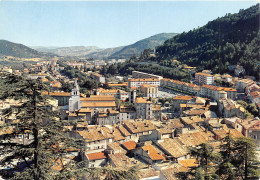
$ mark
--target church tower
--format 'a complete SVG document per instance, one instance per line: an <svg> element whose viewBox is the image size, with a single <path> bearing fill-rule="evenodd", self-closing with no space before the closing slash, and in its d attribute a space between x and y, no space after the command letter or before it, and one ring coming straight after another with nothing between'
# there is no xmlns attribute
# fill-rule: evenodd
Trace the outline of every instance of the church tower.
<svg viewBox="0 0 260 180"><path fill-rule="evenodd" d="M72 112L79 109L80 108L81 108L80 98L80 94L79 87L77 81L77 79L75 79L73 88L70 95L69 104L69 111Z"/></svg>

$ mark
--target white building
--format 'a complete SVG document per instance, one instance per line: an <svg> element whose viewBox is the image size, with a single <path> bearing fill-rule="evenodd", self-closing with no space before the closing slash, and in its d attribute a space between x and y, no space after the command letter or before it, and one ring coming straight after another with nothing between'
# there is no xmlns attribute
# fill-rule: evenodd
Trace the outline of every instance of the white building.
<svg viewBox="0 0 260 180"><path fill-rule="evenodd" d="M210 74L199 72L200 73L196 73L195 76L195 80L196 84L201 85L205 84L208 85L213 85L214 83L214 76Z"/></svg>
<svg viewBox="0 0 260 180"><path fill-rule="evenodd" d="M79 87L77 83L77 78L74 83L74 86L71 92L71 96L69 100L69 111L72 112L81 108L80 95Z"/></svg>
<svg viewBox="0 0 260 180"><path fill-rule="evenodd" d="M129 88L133 88L134 87L138 88L139 87L143 84L155 85L160 86L160 80L157 78L153 79L149 78L147 79L129 79Z"/></svg>

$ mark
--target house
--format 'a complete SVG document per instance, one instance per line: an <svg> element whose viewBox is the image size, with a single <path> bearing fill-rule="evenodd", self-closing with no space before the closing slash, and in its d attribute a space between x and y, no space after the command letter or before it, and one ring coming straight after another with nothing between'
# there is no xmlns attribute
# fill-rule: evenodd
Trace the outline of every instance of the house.
<svg viewBox="0 0 260 180"><path fill-rule="evenodd" d="M171 160L175 162L177 162L179 160L186 159L188 155L188 151L187 151L186 147L185 147L175 138L173 139L169 138L167 139L159 140L154 143L163 151L166 156L166 159Z"/></svg>
<svg viewBox="0 0 260 180"><path fill-rule="evenodd" d="M244 92L246 87L250 84L253 84L255 82L253 80L247 79L241 79L237 81L236 84L236 89L241 92Z"/></svg>
<svg viewBox="0 0 260 180"><path fill-rule="evenodd" d="M242 127L242 131L243 135L247 136L245 137L250 137L254 139L255 139L256 144L259 146L260 146L260 122L259 118L253 118L255 119L246 120L242 120L240 123L240 124Z"/></svg>
<svg viewBox="0 0 260 180"><path fill-rule="evenodd" d="M158 152L156 150L152 145L146 145L135 149L133 153L134 153L134 155L137 159L141 159L145 161L147 163L151 165L157 163L161 163L164 159L164 157Z"/></svg>
<svg viewBox="0 0 260 180"><path fill-rule="evenodd" d="M85 148L88 153L101 152L105 150L106 149L108 144L113 142L114 137L112 134L106 133L106 127L100 128L99 129L94 126L95 127L89 128L88 129L88 130L72 132L70 133L71 137L83 139L85 142Z"/></svg>
<svg viewBox="0 0 260 180"><path fill-rule="evenodd" d="M236 66L234 71L236 76L238 76L242 74L245 74L245 68L244 70L243 66L238 65Z"/></svg>
<svg viewBox="0 0 260 180"><path fill-rule="evenodd" d="M228 74L224 74L220 77L224 80L223 81L227 82L231 82L232 80L232 76Z"/></svg>
<svg viewBox="0 0 260 180"><path fill-rule="evenodd" d="M122 145L122 147L128 151L134 150L136 148L136 144L135 141L126 141L128 142L124 142Z"/></svg>
<svg viewBox="0 0 260 180"><path fill-rule="evenodd" d="M108 144L107 149L107 150L109 153L110 154L114 154L121 153L125 154L128 152L123 148L121 147L121 143L117 142L112 143Z"/></svg>
<svg viewBox="0 0 260 180"><path fill-rule="evenodd" d="M191 133L193 132L183 134L179 134L176 138L180 143L187 147L195 147L203 143L207 143L214 140L214 134L213 134L209 132L205 132L199 131Z"/></svg>
<svg viewBox="0 0 260 180"><path fill-rule="evenodd" d="M173 138L174 136L174 129L172 128L164 127L166 128L162 128L156 129L157 137L158 140L170 138Z"/></svg>
<svg viewBox="0 0 260 180"><path fill-rule="evenodd" d="M138 119L146 119L148 120L153 119L153 115L152 108L153 105L151 101L148 100L141 97L137 98L136 99L135 107L136 109L136 115Z"/></svg>
<svg viewBox="0 0 260 180"><path fill-rule="evenodd" d="M149 99L149 97L153 98L157 98L158 96L158 87L157 85L143 84L140 86L140 92L144 94L144 97L148 97Z"/></svg>
<svg viewBox="0 0 260 180"><path fill-rule="evenodd" d="M148 120L142 121L133 120L129 120L127 121L123 121L123 125L127 131L129 131L131 135L131 139L135 141L136 142L141 141L145 141L153 139L156 139L156 133L152 133L156 130L156 127L152 122Z"/></svg>
<svg viewBox="0 0 260 180"><path fill-rule="evenodd" d="M136 119L136 111L134 107L130 106L120 106L119 109L119 118L121 122L124 120Z"/></svg>
<svg viewBox="0 0 260 180"><path fill-rule="evenodd" d="M96 124L101 125L109 125L114 124L121 123L120 119L119 118L119 111L118 111L114 109L108 109L104 110L101 110L97 112L97 117Z"/></svg>
<svg viewBox="0 0 260 180"><path fill-rule="evenodd" d="M135 160L136 159L130 158L123 153L116 153L114 154L108 154L108 160L109 164L110 164L114 167L124 168L134 166L140 164L140 163Z"/></svg>
<svg viewBox="0 0 260 180"><path fill-rule="evenodd" d="M245 109L239 104L235 101L231 99L221 99L220 101L219 99L218 107L218 111L221 116L225 118L235 117L244 118L245 116Z"/></svg>
<svg viewBox="0 0 260 180"><path fill-rule="evenodd" d="M85 155L86 160L86 164L87 168L96 167L103 167L106 163L106 154L105 156L104 152L98 152L94 153L90 153Z"/></svg>
<svg viewBox="0 0 260 180"><path fill-rule="evenodd" d="M105 77L97 73L93 73L93 79L101 83L105 83Z"/></svg>
<svg viewBox="0 0 260 180"><path fill-rule="evenodd" d="M180 109L180 104L187 104L192 102L190 101L192 101L194 97L192 96L182 96L180 95L173 98L173 103L172 107L174 111L179 111Z"/></svg>

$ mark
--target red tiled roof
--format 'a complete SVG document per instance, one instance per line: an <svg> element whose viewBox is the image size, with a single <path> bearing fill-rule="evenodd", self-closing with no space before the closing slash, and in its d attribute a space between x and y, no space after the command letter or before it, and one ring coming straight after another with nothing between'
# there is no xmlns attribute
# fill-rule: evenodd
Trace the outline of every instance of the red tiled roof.
<svg viewBox="0 0 260 180"><path fill-rule="evenodd" d="M163 160L164 159L162 155L161 155L154 149L152 145L145 145L147 146L143 146L142 149L148 153L149 157L153 160Z"/></svg>
<svg viewBox="0 0 260 180"><path fill-rule="evenodd" d="M133 141L130 141L123 143L124 147L128 150L131 150L136 148L136 143Z"/></svg>
<svg viewBox="0 0 260 180"><path fill-rule="evenodd" d="M88 160L92 160L105 159L106 157L104 153L102 152L98 152L96 153L86 154L86 155L88 159Z"/></svg>

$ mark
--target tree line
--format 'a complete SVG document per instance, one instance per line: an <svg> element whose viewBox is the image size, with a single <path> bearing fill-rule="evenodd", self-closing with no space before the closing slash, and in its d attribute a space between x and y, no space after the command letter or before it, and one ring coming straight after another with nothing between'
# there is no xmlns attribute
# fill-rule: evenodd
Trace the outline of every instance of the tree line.
<svg viewBox="0 0 260 180"><path fill-rule="evenodd" d="M259 17L259 4L245 10L240 10L239 13L233 14L227 14L225 16L209 22L205 26L182 33L168 40L162 45L156 48L157 62L166 59L177 59L186 64L197 67L200 69L210 69L215 73L222 73L228 72L228 66L239 64L243 65L247 73L254 76L259 79L260 77L259 72L260 68L259 63L260 55L259 50L260 46Z"/></svg>

